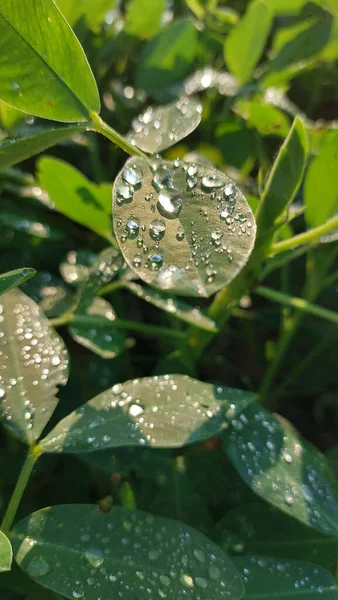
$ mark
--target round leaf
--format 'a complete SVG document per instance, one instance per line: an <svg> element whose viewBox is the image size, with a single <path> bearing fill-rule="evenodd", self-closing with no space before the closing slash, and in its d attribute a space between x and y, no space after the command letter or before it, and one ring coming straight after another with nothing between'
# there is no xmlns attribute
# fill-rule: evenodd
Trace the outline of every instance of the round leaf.
<svg viewBox="0 0 338 600"><path fill-rule="evenodd" d="M154 107L150 106L145 112L137 117L132 123L132 130L128 136L132 144L136 146L145 152L152 153L160 152L170 147L189 135L193 131L197 128L201 120L202 110L202 106L196 99L183 97L165 106Z"/></svg>
<svg viewBox="0 0 338 600"><path fill-rule="evenodd" d="M189 163L163 161L157 157L149 161L145 159L132 157L127 162L115 181L113 192L114 231L121 250L129 266L136 271L140 278L158 288L182 295L208 297L229 283L244 266L253 248L255 237L255 222L250 208L242 194L228 177L210 167Z"/></svg>
<svg viewBox="0 0 338 600"><path fill-rule="evenodd" d="M0 573L5 572L10 570L12 561L12 548L10 542L4 533L0 530Z"/></svg>
<svg viewBox="0 0 338 600"><path fill-rule="evenodd" d="M57 404L57 386L66 384L68 374L68 354L62 339L54 331L36 303L27 296L15 288L1 297L0 306L0 415L5 425L16 435L24 441L30 443L39 437L53 412Z"/></svg>
<svg viewBox="0 0 338 600"><path fill-rule="evenodd" d="M162 447L178 447L212 437L228 426L230 421L256 397L249 392L204 383L184 375L165 375L127 381L122 384L116 384L110 389L100 394L63 419L47 436L40 444L45 452L81 452L99 450L110 447L144 445Z"/></svg>
<svg viewBox="0 0 338 600"><path fill-rule="evenodd" d="M212 542L199 532L178 522L139 511L132 511L118 507L113 508L110 513L103 513L95 505L61 505L38 511L16 525L13 534L13 543L17 561L21 568L41 585L72 599L99 600L110 600L121 597L130 600L157 600L162 597L168 600L237 600L243 595L243 586L240 578L230 559Z"/></svg>

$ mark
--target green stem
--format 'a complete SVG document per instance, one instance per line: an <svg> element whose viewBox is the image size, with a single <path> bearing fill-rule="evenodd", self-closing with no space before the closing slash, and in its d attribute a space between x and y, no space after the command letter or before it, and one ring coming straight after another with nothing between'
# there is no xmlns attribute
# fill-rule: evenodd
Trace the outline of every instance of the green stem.
<svg viewBox="0 0 338 600"><path fill-rule="evenodd" d="M131 155L136 155L146 159L148 157L144 153L135 146L132 145L129 141L103 121L97 113L91 113L90 116L94 126L94 130L101 134L118 146L126 152Z"/></svg>
<svg viewBox="0 0 338 600"><path fill-rule="evenodd" d="M115 319L111 321L98 316L72 314L74 315L66 314L58 318L50 319L49 321L52 326L57 327L64 325L86 325L107 328L124 329L135 331L154 336L159 337L163 336L169 338L182 340L186 338L185 332L177 331L168 328L141 323L129 320Z"/></svg>
<svg viewBox="0 0 338 600"><path fill-rule="evenodd" d="M121 281L116 281L111 283L110 283L105 286L98 291L97 295L99 296L103 296L113 292L117 290L123 289L125 286L125 282Z"/></svg>
<svg viewBox="0 0 338 600"><path fill-rule="evenodd" d="M303 244L311 243L316 242L319 238L328 233L329 233L338 227L338 216L335 216L324 224L317 227L311 229L303 233L290 238L272 245L271 250L271 254L275 255L281 252L295 248Z"/></svg>
<svg viewBox="0 0 338 600"><path fill-rule="evenodd" d="M338 313L309 302L308 300L297 297L290 296L263 286L257 286L254 291L258 294L272 301L297 309L301 311L327 320L335 324L338 324Z"/></svg>
<svg viewBox="0 0 338 600"><path fill-rule="evenodd" d="M3 520L0 528L4 531L9 531L11 528L14 520L22 497L35 464L40 454L31 449L28 454L21 471L20 475L8 506Z"/></svg>

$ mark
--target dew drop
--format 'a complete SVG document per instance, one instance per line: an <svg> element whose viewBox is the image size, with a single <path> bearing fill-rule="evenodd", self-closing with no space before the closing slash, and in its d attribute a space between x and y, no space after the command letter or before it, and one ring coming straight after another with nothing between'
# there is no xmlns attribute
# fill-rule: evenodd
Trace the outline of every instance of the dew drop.
<svg viewBox="0 0 338 600"><path fill-rule="evenodd" d="M176 238L178 241L182 241L183 240L185 236L185 232L183 227L181 226L179 226L177 230L176 237Z"/></svg>
<svg viewBox="0 0 338 600"><path fill-rule="evenodd" d="M196 577L195 580L195 582L196 586L202 589L203 589L207 588L208 584L208 580L204 578L200 577Z"/></svg>
<svg viewBox="0 0 338 600"><path fill-rule="evenodd" d="M215 580L219 579L221 574L219 568L214 566L210 566L208 571L210 579Z"/></svg>
<svg viewBox="0 0 338 600"><path fill-rule="evenodd" d="M194 587L194 583L192 577L187 574L182 574L180 578L180 580L181 584L185 587L191 588Z"/></svg>
<svg viewBox="0 0 338 600"><path fill-rule="evenodd" d="M170 219L174 219L178 218L182 208L183 200L180 192L177 188L171 187L173 188L163 188L160 192L158 198L157 208L160 214L164 217Z"/></svg>
<svg viewBox="0 0 338 600"><path fill-rule="evenodd" d="M94 548L90 548L85 552L85 557L89 563L92 567L97 568L102 565L104 561L103 554L102 556L102 551L99 549Z"/></svg>
<svg viewBox="0 0 338 600"><path fill-rule="evenodd" d="M153 177L152 183L155 189L158 191L167 186L171 187L173 182L173 173L166 165L162 164L157 168Z"/></svg>
<svg viewBox="0 0 338 600"><path fill-rule="evenodd" d="M148 557L150 560L154 560L158 559L160 555L158 551L156 550L150 550L148 553Z"/></svg>
<svg viewBox="0 0 338 600"><path fill-rule="evenodd" d="M131 215L127 220L126 225L126 230L129 238L135 238L138 234L140 226L140 219L137 217Z"/></svg>
<svg viewBox="0 0 338 600"><path fill-rule="evenodd" d="M206 175L202 177L201 184L204 189L208 191L214 190L224 186L224 180L220 177L217 175Z"/></svg>
<svg viewBox="0 0 338 600"><path fill-rule="evenodd" d="M141 405L137 404L132 404L129 408L129 415L133 417L137 417L143 414L144 410L144 409Z"/></svg>
<svg viewBox="0 0 338 600"><path fill-rule="evenodd" d="M201 562L205 562L205 555L204 551L199 549L195 549L194 552L195 557Z"/></svg>
<svg viewBox="0 0 338 600"><path fill-rule="evenodd" d="M33 578L36 578L41 577L46 575L52 570L50 565L48 563L43 557L39 556L35 556L28 565L27 567L27 571L29 575Z"/></svg>
<svg viewBox="0 0 338 600"><path fill-rule="evenodd" d="M142 183L143 179L143 172L141 168L136 165L130 165L132 166L127 166L124 170L122 174L122 177L125 182L133 186L136 186Z"/></svg>
<svg viewBox="0 0 338 600"><path fill-rule="evenodd" d="M164 236L166 230L166 226L165 222L161 219L155 219L150 223L149 228L149 233L151 238L155 241L160 241Z"/></svg>
<svg viewBox="0 0 338 600"><path fill-rule="evenodd" d="M123 203L123 201L127 202L129 201L130 202L133 198L133 190L130 185L126 184L126 185L123 184L118 187L117 192L118 199L118 203Z"/></svg>
<svg viewBox="0 0 338 600"><path fill-rule="evenodd" d="M142 258L141 254L136 254L133 259L133 264L134 268L140 268L142 263Z"/></svg>

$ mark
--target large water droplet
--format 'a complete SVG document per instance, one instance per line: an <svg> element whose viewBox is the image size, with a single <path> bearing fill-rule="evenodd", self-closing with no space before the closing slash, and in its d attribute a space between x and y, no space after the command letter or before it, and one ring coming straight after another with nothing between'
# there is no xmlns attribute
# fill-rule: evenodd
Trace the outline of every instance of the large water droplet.
<svg viewBox="0 0 338 600"><path fill-rule="evenodd" d="M149 250L148 259L148 266L153 270L158 270L162 264L164 254L162 249L154 247Z"/></svg>
<svg viewBox="0 0 338 600"><path fill-rule="evenodd" d="M208 584L208 580L204 578L200 577L196 577L195 580L195 582L196 586L202 589L203 589L207 588Z"/></svg>
<svg viewBox="0 0 338 600"><path fill-rule="evenodd" d="M171 187L173 188L163 188L160 192L158 198L157 208L160 214L164 217L168 219L174 219L178 218L182 208L183 200L180 192L177 188Z"/></svg>
<svg viewBox="0 0 338 600"><path fill-rule="evenodd" d="M143 177L143 172L141 168L139 166L135 165L130 165L132 166L127 166L124 170L122 174L122 177L125 182L133 186L136 186L142 183Z"/></svg>
<svg viewBox="0 0 338 600"><path fill-rule="evenodd" d="M217 175L206 175L204 176L203 176L201 181L202 187L209 191L220 188L220 187L224 186L224 180L220 177Z"/></svg>
<svg viewBox="0 0 338 600"><path fill-rule="evenodd" d="M135 238L138 234L140 226L140 220L139 218L132 215L127 219L126 226L126 230L129 238Z"/></svg>
<svg viewBox="0 0 338 600"><path fill-rule="evenodd" d="M48 563L43 557L39 556L35 556L28 565L27 567L27 571L29 575L33 578L36 578L41 577L46 575L52 570L50 565Z"/></svg>
<svg viewBox="0 0 338 600"><path fill-rule="evenodd" d="M164 236L166 228L166 226L165 222L161 219L154 219L150 224L149 229L149 233L151 238L155 241L160 241Z"/></svg>
<svg viewBox="0 0 338 600"><path fill-rule="evenodd" d="M131 404L131 406L129 408L129 415L133 417L137 417L143 414L144 410L144 409L141 405L137 404Z"/></svg>
<svg viewBox="0 0 338 600"><path fill-rule="evenodd" d="M119 203L121 204L124 202L130 202L133 198L133 190L131 186L127 184L121 184L117 189L117 194Z"/></svg>
<svg viewBox="0 0 338 600"><path fill-rule="evenodd" d="M173 177L173 173L165 164L160 164L156 170L153 177L152 183L156 190L159 191L164 187L172 187Z"/></svg>
<svg viewBox="0 0 338 600"><path fill-rule="evenodd" d="M103 564L104 560L103 555L101 550L96 548L90 548L86 551L85 556L87 560L92 567L97 568Z"/></svg>

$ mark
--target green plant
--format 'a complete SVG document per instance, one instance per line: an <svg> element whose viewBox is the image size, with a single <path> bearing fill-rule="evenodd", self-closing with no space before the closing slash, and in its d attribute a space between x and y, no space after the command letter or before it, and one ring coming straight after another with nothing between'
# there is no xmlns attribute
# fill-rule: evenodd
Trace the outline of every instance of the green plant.
<svg viewBox="0 0 338 600"><path fill-rule="evenodd" d="M0 492L3 517L0 535L0 587L5 598L161 599L338 598L335 575L338 543L338 493L334 450L327 456L301 436L285 416L295 381L306 399L304 380L318 364L325 371L324 351L333 347L338 320L337 299L326 296L337 282L337 123L314 122L322 103L318 82L303 113L286 95L287 90L304 101L309 85L323 72L336 75L338 12L337 0L307 1L255 0L246 7L236 1L231 8L216 0L177 2L175 17L170 2L133 0L122 6L112 0L85 1L0 0L0 122L1 264L6 272L0 278L0 415L3 427ZM319 424L327 407L320 393L330 393L338 381L318 386L318 370L310 392L320 397L313 410ZM307 347L301 362L291 345L299 336ZM54 156L41 156L35 165L33 157L55 146ZM93 66L94 76L78 38L82 41ZM302 326L310 315L313 332ZM127 131L123 136L105 121ZM192 148L181 141L191 134ZM24 161L25 171L12 167ZM230 72L220 71L224 59Z"/></svg>

